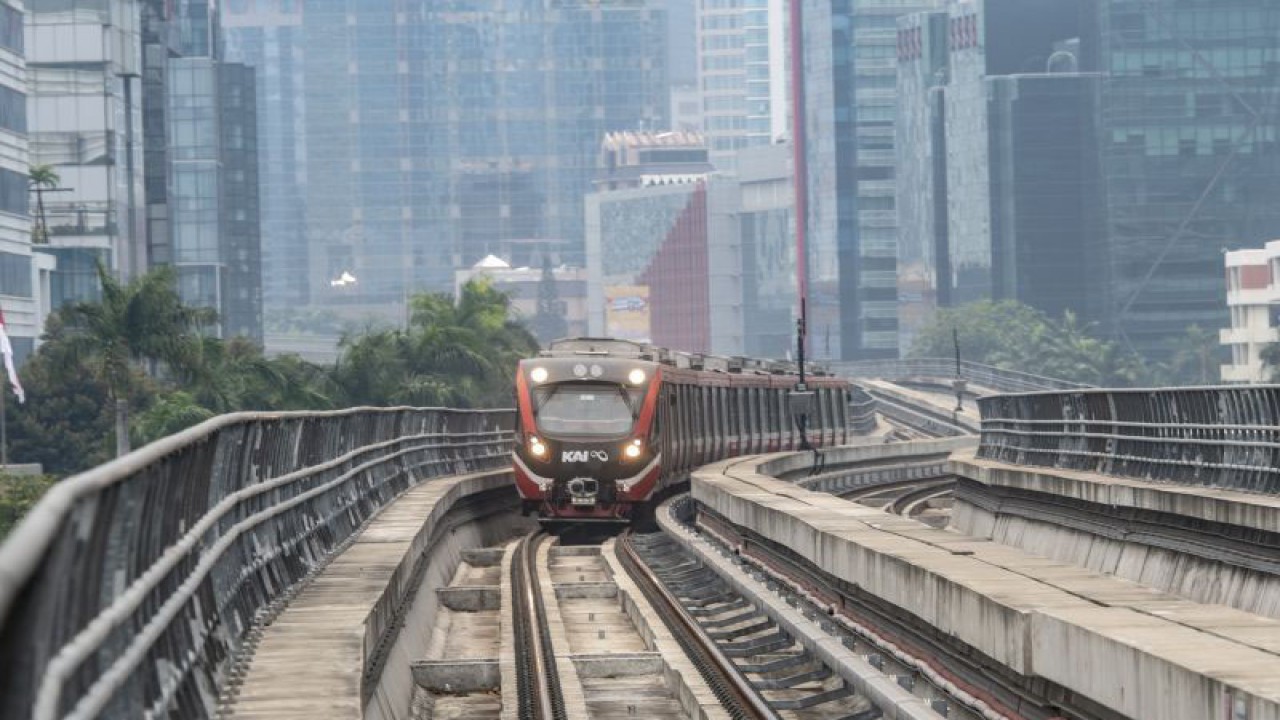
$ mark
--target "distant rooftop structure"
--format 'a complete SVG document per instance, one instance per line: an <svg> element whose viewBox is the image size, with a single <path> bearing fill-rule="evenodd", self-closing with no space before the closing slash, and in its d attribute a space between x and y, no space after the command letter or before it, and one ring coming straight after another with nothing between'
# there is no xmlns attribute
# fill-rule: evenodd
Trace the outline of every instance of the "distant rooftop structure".
<svg viewBox="0 0 1280 720"><path fill-rule="evenodd" d="M472 269L510 269L511 265L503 259L491 254L474 264Z"/></svg>
<svg viewBox="0 0 1280 720"><path fill-rule="evenodd" d="M706 143L701 133L681 130L660 132L646 131L621 131L606 134L601 146L600 161L600 172L595 182L597 190L617 190L652 186L690 183L705 179L714 169L709 161Z"/></svg>

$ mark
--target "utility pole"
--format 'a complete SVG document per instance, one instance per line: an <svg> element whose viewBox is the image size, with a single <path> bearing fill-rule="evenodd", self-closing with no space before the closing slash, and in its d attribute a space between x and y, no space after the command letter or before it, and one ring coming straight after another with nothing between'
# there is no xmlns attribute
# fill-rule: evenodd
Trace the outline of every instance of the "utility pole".
<svg viewBox="0 0 1280 720"><path fill-rule="evenodd" d="M807 435L807 423L808 417L812 410L814 395L807 387L805 369L805 350L807 330L806 301L803 295L800 300L800 316L796 322L796 331L797 353L799 368L799 379L789 396L789 406L800 434L800 450L814 450Z"/></svg>
<svg viewBox="0 0 1280 720"><path fill-rule="evenodd" d="M966 382L962 377L960 350L958 339L958 329L953 325L953 341L955 356L955 377L953 381L953 386L956 396L956 406L953 411L953 422L958 421L958 414L963 411L963 394L966 386Z"/></svg>

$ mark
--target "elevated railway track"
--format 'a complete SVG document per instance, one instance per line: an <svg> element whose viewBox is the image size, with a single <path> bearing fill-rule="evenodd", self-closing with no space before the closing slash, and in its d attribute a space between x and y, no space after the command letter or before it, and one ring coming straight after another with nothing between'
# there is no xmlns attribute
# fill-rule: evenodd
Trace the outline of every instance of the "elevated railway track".
<svg viewBox="0 0 1280 720"><path fill-rule="evenodd" d="M999 573L1052 599L1057 624L1093 645L1109 641L1105 629L1085 626L1078 603L1159 623L1147 606L1173 607L1174 598L1118 594L1107 579L1043 563L1017 566L1010 548L978 561L990 541L942 532L954 485L949 454L977 443L971 419L950 413L927 388L876 385L849 415L873 433L891 422L911 443L868 434L851 446L727 461L716 478L699 468L702 491L670 499L657 513L661 533L554 537L523 520L501 459L510 443L509 416L410 410L360 411L306 417L250 416L220 421L69 486L20 534L37 545L0 551L0 619L0 653L22 672L4 680L3 717L63 718L155 713L181 717L271 718L349 716L402 720L437 718L794 718L798 720L946 719L1105 720L1145 717L1032 650L1003 654L1036 610L1018 609L1018 593L981 595L981 584ZM1044 435L1074 428L1042 415L1057 404L1001 402L986 454L1025 452L1047 464ZM176 477L199 479L206 494L188 496L182 523L157 527L135 509ZM1213 626L1224 657L1280 659L1264 619L1242 614L1230 626L1256 628L1252 641ZM1250 705L1253 720L1275 706L1251 675L1213 680ZM933 577L957 604L928 606L890 586ZM838 538L849 550L805 551L825 517L850 516ZM980 632L961 618L971 602L1008 616L1001 627ZM733 499L709 491L766 476L776 483ZM101 599L75 606L47 602L79 586ZM999 514L968 481L968 513ZM1206 623L1205 616L1189 615L1161 631L1169 637ZM1273 562L1256 542L1246 549L1252 571ZM983 568L971 581L947 574L951 565ZM893 582L855 574L874 562ZM1187 546L1178 551L1226 554L1229 547ZM1039 511L1032 498L1019 496L1014 510ZM1067 390L1071 402L1087 402L1086 391ZM1052 518L1085 533L1093 526ZM116 538L85 547L81 537ZM189 618L210 618L193 634ZM1237 545L1257 538L1231 535Z"/></svg>

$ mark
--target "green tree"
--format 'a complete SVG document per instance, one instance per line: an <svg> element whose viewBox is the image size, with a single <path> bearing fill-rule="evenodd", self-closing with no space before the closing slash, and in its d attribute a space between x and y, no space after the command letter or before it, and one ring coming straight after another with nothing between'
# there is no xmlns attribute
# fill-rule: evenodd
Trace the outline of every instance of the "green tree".
<svg viewBox="0 0 1280 720"><path fill-rule="evenodd" d="M1177 349L1174 353L1170 365L1170 378L1173 383L1187 385L1201 385L1216 384L1220 378L1220 366L1224 360L1224 349L1216 332L1202 328L1194 324L1187 328L1184 334L1178 340Z"/></svg>
<svg viewBox="0 0 1280 720"><path fill-rule="evenodd" d="M69 352L65 338L66 333L59 314L55 313L47 320L43 346L21 367L20 374L27 396L26 404L6 403L10 457L25 463L40 463L46 472L60 477L82 471L111 458L108 440L112 431L112 412L108 388ZM151 387L140 377L137 386L141 395Z"/></svg>
<svg viewBox="0 0 1280 720"><path fill-rule="evenodd" d="M49 242L49 235L45 210L43 199L44 193L57 188L61 179L51 165L41 164L31 166L28 173L29 185L36 195L36 221L32 230L32 243L37 244L44 244Z"/></svg>
<svg viewBox="0 0 1280 720"><path fill-rule="evenodd" d="M1071 381L1104 386L1133 386L1151 383L1152 374L1147 363L1135 354L1110 341L1098 338L1095 324L1083 322L1069 310L1057 321L1037 310L1012 300L982 301L939 311L932 322L922 330L909 353L910 357L949 357L953 350L951 328L957 328L963 359Z"/></svg>
<svg viewBox="0 0 1280 720"><path fill-rule="evenodd" d="M1264 346L1260 351L1260 358L1262 361L1263 367L1268 373L1270 382L1276 383L1280 383L1280 342L1272 342Z"/></svg>
<svg viewBox="0 0 1280 720"><path fill-rule="evenodd" d="M532 322L532 328L538 340L545 345L568 334L568 326L562 302L560 301L558 287L549 256L544 256L541 275L538 287L537 310Z"/></svg>
<svg viewBox="0 0 1280 720"><path fill-rule="evenodd" d="M203 337L200 342L198 354L182 385L190 391L195 402L216 414L247 410L323 409L331 406L329 380L321 369L294 356L267 359L259 347L247 338L237 337L225 341L214 337Z"/></svg>
<svg viewBox="0 0 1280 720"><path fill-rule="evenodd" d="M450 405L462 407L491 406L509 403L511 381L517 360L536 354L539 345L526 328L511 317L510 298L482 280L466 283L457 302L445 294L420 294L412 298L409 327L404 330L370 329L359 335L346 335L341 344L343 353L332 375L345 403L356 405Z"/></svg>
<svg viewBox="0 0 1280 720"><path fill-rule="evenodd" d="M30 509L55 482L54 478L44 475L17 475L1 474L0 479L0 540L4 539Z"/></svg>
<svg viewBox="0 0 1280 720"><path fill-rule="evenodd" d="M134 442L139 446L144 445L194 426L215 416L215 413L200 405L191 394L180 391L164 393L149 407L137 416L132 428Z"/></svg>
<svg viewBox="0 0 1280 720"><path fill-rule="evenodd" d="M172 267L164 267L151 271L126 284L119 281L99 262L97 269L102 301L74 303L62 311L69 332L66 339L71 360L85 368L107 388L115 416L116 455L123 455L130 450L129 414L137 399L139 369L162 367L173 373L189 372L198 362L201 340L197 331L202 324L211 322L216 318L210 310L189 307L182 302L176 291Z"/></svg>
<svg viewBox="0 0 1280 720"><path fill-rule="evenodd" d="M984 300L952 308L940 309L929 324L918 333L908 354L909 357L931 357L948 358L953 356L953 327L958 333L963 359L984 363L994 363L998 357L1009 354L1013 348L1041 341L1028 338L1039 338L1048 331L1051 323L1046 315L1036 309L1012 300L993 301Z"/></svg>

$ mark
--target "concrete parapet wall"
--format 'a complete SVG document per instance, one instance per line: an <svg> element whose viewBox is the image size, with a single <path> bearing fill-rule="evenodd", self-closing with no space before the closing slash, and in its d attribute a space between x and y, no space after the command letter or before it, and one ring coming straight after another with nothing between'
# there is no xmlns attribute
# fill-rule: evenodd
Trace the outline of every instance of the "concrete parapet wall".
<svg viewBox="0 0 1280 720"><path fill-rule="evenodd" d="M1254 709L1249 720L1280 718L1280 622L1218 607L1206 618L1185 610L1187 603L1141 586L955 532L939 530L765 476L758 468L775 457L725 461L694 472L691 492L697 503L729 522L794 553L831 576L911 616L1020 675L1052 681L1067 690L1137 719L1196 720L1223 717L1221 708L1239 698ZM1131 618L1150 635L1125 634L1117 618ZM1175 619L1164 617L1164 608L1183 608L1183 614ZM1225 629L1231 626L1251 628L1241 635ZM1148 706L1144 698L1168 698Z"/></svg>
<svg viewBox="0 0 1280 720"><path fill-rule="evenodd" d="M877 462L900 458L916 458L933 454L942 455L960 451L977 449L978 436L962 436L946 438L892 443L880 441L870 441L819 450L823 466L829 471L845 466ZM784 478L799 474L807 474L813 466L813 454L788 452L769 456L759 464L758 471L771 477Z"/></svg>
<svg viewBox="0 0 1280 720"><path fill-rule="evenodd" d="M962 480L957 484L951 527L961 532L1147 585L1198 602L1223 604L1244 611L1280 619L1280 534L1270 530L1280 522L1280 499L1226 490L1210 490L1094 475L1072 471L1019 467L973 457L971 451L954 453L948 466Z"/></svg>
<svg viewBox="0 0 1280 720"><path fill-rule="evenodd" d="M953 474L991 485L1024 489L1078 499L1098 504L1151 510L1280 534L1280 497L1214 488L1197 487L1099 475L1085 472L1050 468L1017 466L975 457L973 452L960 451L952 455L951 464Z"/></svg>

